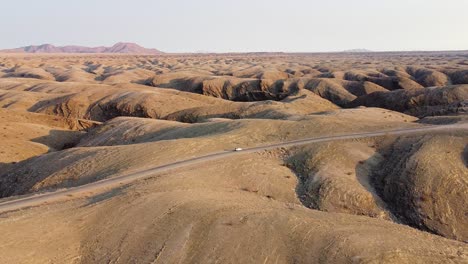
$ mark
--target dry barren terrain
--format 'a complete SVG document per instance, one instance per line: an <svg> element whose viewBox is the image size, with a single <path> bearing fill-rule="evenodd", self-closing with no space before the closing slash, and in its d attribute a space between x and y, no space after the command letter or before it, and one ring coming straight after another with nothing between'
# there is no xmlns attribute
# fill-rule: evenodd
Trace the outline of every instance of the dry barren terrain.
<svg viewBox="0 0 468 264"><path fill-rule="evenodd" d="M2 145L0 152L0 206L24 199L38 199L40 193L67 191L80 186L96 186L81 192L71 192L60 199L41 200L40 204L0 211L0 263L468 263L468 129L468 52L414 52L410 53L263 54L112 55L108 54L0 54L0 134ZM266 148L256 151L233 152L234 148L253 148L309 138L328 138L314 143ZM180 166L176 163L213 153L227 153L217 158ZM146 175L118 185L97 184L142 172ZM343 135L361 135L377 131L379 136L337 137ZM151 170L168 164L175 165L166 170ZM386 133L402 129L411 133Z"/></svg>

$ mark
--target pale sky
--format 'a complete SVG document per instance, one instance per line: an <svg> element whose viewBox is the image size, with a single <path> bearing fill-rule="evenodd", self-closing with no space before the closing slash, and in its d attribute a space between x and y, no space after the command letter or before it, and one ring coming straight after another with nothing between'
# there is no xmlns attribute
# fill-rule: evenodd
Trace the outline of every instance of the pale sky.
<svg viewBox="0 0 468 264"><path fill-rule="evenodd" d="M59 45L109 46L119 41L134 42L148 48L156 48L166 52L194 52L198 51L227 52L271 51L302 52L340 51L348 49L363 48L377 51L416 50L468 50L468 0L262 0L129 0L0 0L1 7L0 24L0 49L47 43Z"/></svg>

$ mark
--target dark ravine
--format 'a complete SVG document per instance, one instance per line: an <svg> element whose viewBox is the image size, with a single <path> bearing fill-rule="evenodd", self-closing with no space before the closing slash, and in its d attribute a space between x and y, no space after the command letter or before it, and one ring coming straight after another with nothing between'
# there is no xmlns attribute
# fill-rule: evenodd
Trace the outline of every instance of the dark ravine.
<svg viewBox="0 0 468 264"><path fill-rule="evenodd" d="M384 108L408 114L422 118L428 116L434 116L466 113L468 109L468 104L467 100L468 96L468 85L453 85L455 86L450 86L434 88L429 88L413 90L397 90L389 92L377 92L362 96L346 105L348 107L354 107L363 106Z"/></svg>
<svg viewBox="0 0 468 264"><path fill-rule="evenodd" d="M462 241L468 241L467 223L465 213L467 194L464 190L468 187L465 182L468 175L466 168L466 147L468 142L465 134L458 134L454 132L449 135L429 135L422 137L414 137L406 136L400 137L393 143L380 149L380 153L385 159L374 172L372 176L372 183L380 197L384 200L397 219L403 223L425 231L440 235L445 237ZM430 150L435 148L444 153L443 160L432 154Z"/></svg>

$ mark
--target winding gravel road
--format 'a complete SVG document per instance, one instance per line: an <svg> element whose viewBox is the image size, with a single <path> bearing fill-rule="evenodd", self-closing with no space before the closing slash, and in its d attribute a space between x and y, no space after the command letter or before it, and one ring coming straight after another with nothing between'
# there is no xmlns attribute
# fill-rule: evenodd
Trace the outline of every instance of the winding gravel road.
<svg viewBox="0 0 468 264"><path fill-rule="evenodd" d="M0 212L10 211L57 201L72 199L74 196L81 197L85 194L95 194L101 191L127 184L133 181L153 176L158 173L165 172L183 167L237 155L287 147L299 146L313 143L363 138L384 136L391 135L401 135L432 132L439 131L462 130L468 130L468 123L459 123L461 124L443 125L435 126L429 125L417 128L410 128L394 130L388 130L373 132L359 133L302 139L273 144L250 148L239 151L224 151L163 165L137 172L112 178L105 179L88 184L76 187L39 194L34 194L16 199L8 198L8 201L0 202Z"/></svg>

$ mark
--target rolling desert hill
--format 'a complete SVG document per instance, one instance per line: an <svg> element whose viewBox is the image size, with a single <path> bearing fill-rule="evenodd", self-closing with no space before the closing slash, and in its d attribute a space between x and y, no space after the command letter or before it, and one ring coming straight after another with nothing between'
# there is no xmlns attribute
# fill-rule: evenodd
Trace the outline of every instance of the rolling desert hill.
<svg viewBox="0 0 468 264"><path fill-rule="evenodd" d="M0 135L3 145L0 155L0 263L468 263L468 233L465 202L468 198L468 119L466 109L468 97L468 52L400 53L374 53L298 54L160 54L156 55L88 54L0 54ZM4 209L27 200L37 200L55 193L61 198L44 200L32 206ZM309 138L326 140L285 146L277 144ZM260 146L270 146L254 152L248 149ZM126 51L126 47L115 47L114 52ZM364 136L371 132L382 132L378 135ZM118 182L123 176L131 180Z"/></svg>

